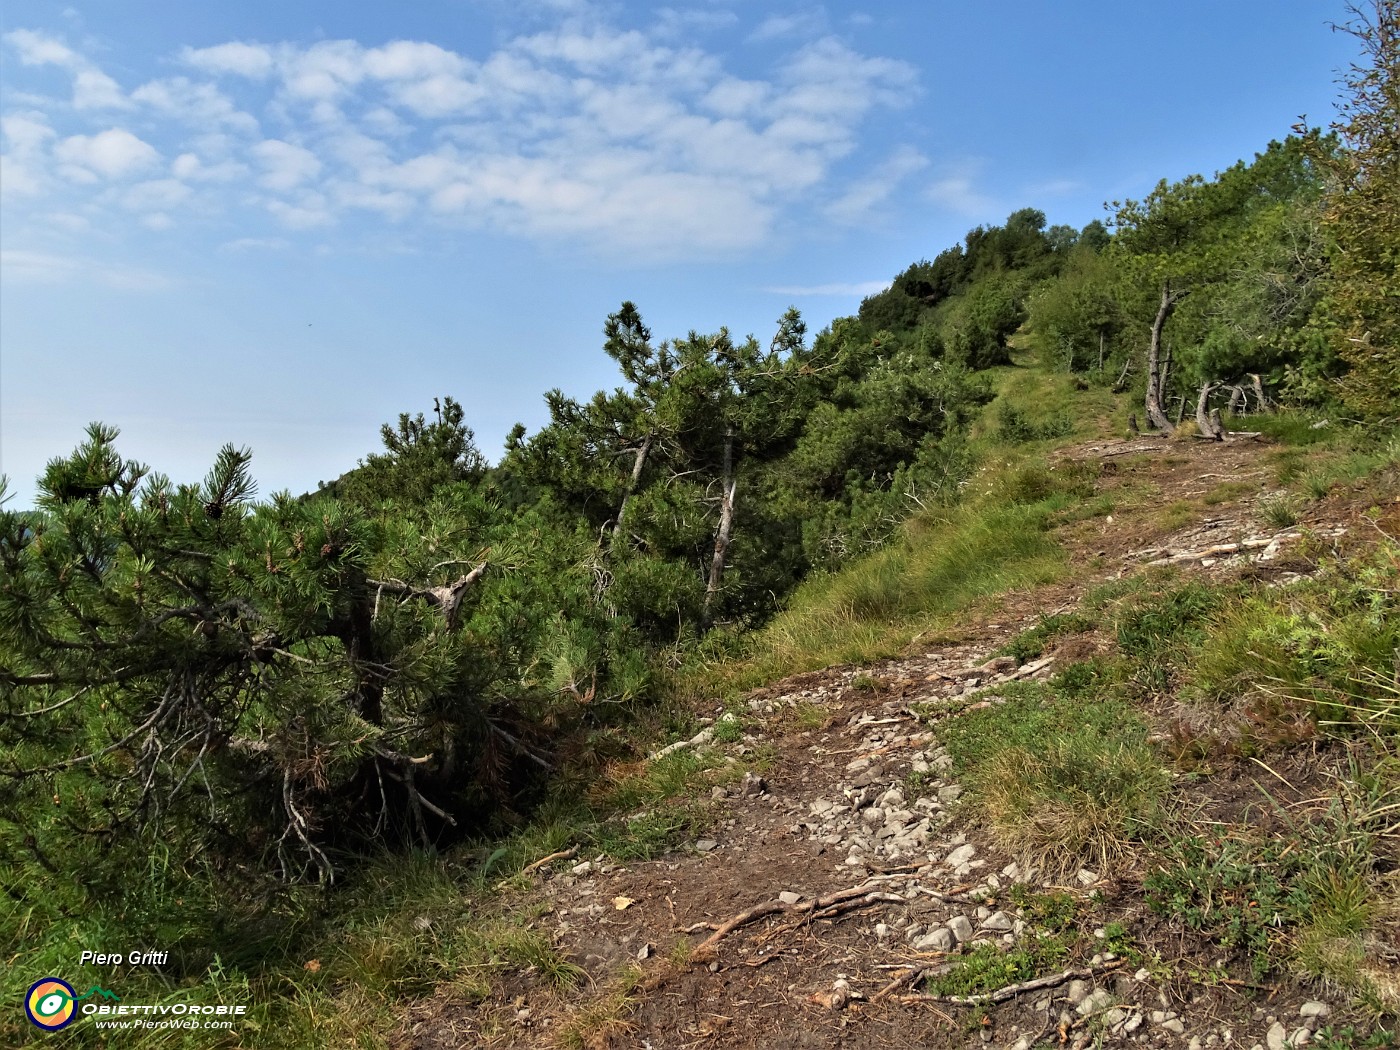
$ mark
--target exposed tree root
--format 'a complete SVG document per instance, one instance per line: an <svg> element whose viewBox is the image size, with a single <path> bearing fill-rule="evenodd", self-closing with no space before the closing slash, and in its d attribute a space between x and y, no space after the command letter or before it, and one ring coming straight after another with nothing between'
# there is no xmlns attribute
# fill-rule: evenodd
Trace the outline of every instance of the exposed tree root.
<svg viewBox="0 0 1400 1050"><path fill-rule="evenodd" d="M694 948L689 959L693 962L709 961L719 942L735 930L773 914L796 914L804 916L807 920L828 917L871 904L894 900L903 903L903 899L863 884L807 901L790 904L774 899L755 906L730 918L721 924L697 923L684 931L691 934L707 928L715 932Z"/></svg>
<svg viewBox="0 0 1400 1050"><path fill-rule="evenodd" d="M577 855L579 847L575 845L568 849L550 854L535 861L521 869L520 875L529 874L557 860L572 859Z"/></svg>
<svg viewBox="0 0 1400 1050"><path fill-rule="evenodd" d="M1120 968L1124 964L1119 961L1101 966L1066 970L1061 973L1006 986L989 993L970 996L940 996L925 994L899 996L897 1002L935 1002L959 1005L992 1005L1004 1002L1026 992L1056 986L1070 980L1091 977Z"/></svg>

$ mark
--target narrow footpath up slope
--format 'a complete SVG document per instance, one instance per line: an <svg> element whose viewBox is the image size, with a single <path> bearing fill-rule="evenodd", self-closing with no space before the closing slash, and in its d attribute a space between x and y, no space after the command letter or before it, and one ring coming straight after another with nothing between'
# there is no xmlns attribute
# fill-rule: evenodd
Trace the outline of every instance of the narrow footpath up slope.
<svg viewBox="0 0 1400 1050"><path fill-rule="evenodd" d="M424 1047L826 1048L1113 1046L1178 1047L1324 1045L1350 1023L1369 1024L1346 997L1277 973L1256 978L1240 949L1147 908L1144 882L1152 873L1146 858L1131 853L1100 864L1037 869L959 803L964 791L945 737L954 724L1006 702L1008 684L1046 682L1113 650L1113 634L1088 617L1046 637L1038 656L1015 643L1039 623L1066 623L1087 595L1125 593L1135 580L1283 583L1314 571L1320 546L1335 550L1357 527L1346 499L1319 501L1284 528L1265 522L1277 449L1251 439L1216 442L1100 441L1061 451L1060 458L1094 465L1097 492L1117 511L1066 523L1056 531L1074 569L1065 580L1033 591L1009 594L971 614L955 631L896 660L806 673L747 694L738 710L710 707L710 728L670 752L715 751L715 775L695 792L711 817L707 830L675 852L637 863L575 853L535 867L511 904L588 973L576 991L556 992L529 977L483 1002L463 1002L447 987L419 1003L404 1020L397 1045ZM1237 824L1254 829L1306 816L1347 760L1343 748L1318 741L1262 762L1243 756L1174 774L1173 801L1193 829ZM1166 755L1175 739L1166 708L1145 712L1153 746Z"/></svg>

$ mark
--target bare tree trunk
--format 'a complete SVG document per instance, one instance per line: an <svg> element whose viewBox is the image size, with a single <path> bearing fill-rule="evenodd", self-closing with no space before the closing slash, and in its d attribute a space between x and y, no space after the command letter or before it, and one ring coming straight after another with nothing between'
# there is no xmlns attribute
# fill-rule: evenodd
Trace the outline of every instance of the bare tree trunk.
<svg viewBox="0 0 1400 1050"><path fill-rule="evenodd" d="M733 468L734 431L732 427L726 431L723 459L723 487L720 517L703 607L703 619L707 627L711 620L713 601L722 583L726 555L731 536L737 484Z"/></svg>
<svg viewBox="0 0 1400 1050"><path fill-rule="evenodd" d="M1160 306L1152 325L1147 364L1147 387L1145 401L1146 416L1153 427L1165 434L1169 434L1173 429L1170 421L1164 410L1162 401L1169 363L1170 354L1163 355L1162 338L1163 330L1182 294L1172 292L1170 281L1163 281Z"/></svg>
<svg viewBox="0 0 1400 1050"><path fill-rule="evenodd" d="M1223 429L1220 424L1218 412L1213 414L1209 412L1208 405L1210 396L1220 385L1216 383L1205 383L1201 387L1196 410L1196 420L1198 428L1202 436L1218 441L1223 440Z"/></svg>
<svg viewBox="0 0 1400 1050"><path fill-rule="evenodd" d="M1119 393L1124 391L1127 386L1127 382L1133 358L1130 353L1126 359L1122 370L1118 378L1111 389L1113 393Z"/></svg>
<svg viewBox="0 0 1400 1050"><path fill-rule="evenodd" d="M1105 337L1104 332L1100 329L1099 336L1098 371L1101 372L1103 371L1105 357Z"/></svg>
<svg viewBox="0 0 1400 1050"><path fill-rule="evenodd" d="M1256 399L1256 411L1263 413L1270 411L1270 405L1263 388L1261 378L1259 374L1250 374L1250 378L1252 382L1252 386Z"/></svg>
<svg viewBox="0 0 1400 1050"><path fill-rule="evenodd" d="M611 546L615 547L621 537L626 510L632 497L638 489L641 477L654 440L654 433L648 433L636 453L631 477L618 511L612 534Z"/></svg>

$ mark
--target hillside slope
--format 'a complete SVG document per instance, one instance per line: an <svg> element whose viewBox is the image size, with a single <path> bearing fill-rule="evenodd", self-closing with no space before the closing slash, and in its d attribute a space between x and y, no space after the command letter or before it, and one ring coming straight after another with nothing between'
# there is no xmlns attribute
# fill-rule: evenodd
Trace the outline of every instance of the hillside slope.
<svg viewBox="0 0 1400 1050"><path fill-rule="evenodd" d="M620 820L630 831L691 829L681 845L649 860L576 847L506 883L502 907L529 920L579 970L558 989L537 969L497 983L484 1001L447 983L404 1017L395 1046L838 1047L1122 1045L1179 1046L1387 1045L1400 999L1400 932L1395 897L1397 779L1377 735L1331 729L1281 682L1236 682L1236 696L1211 708L1193 660L1221 660L1217 638L1244 604L1279 595L1301 608L1356 563L1393 564L1397 490L1395 465L1329 492L1325 456L1308 479L1324 496L1309 503L1279 494L1279 477L1296 478L1302 452L1267 440L1102 439L1053 451L1052 462L1093 480L1050 527L1069 569L1051 582L979 599L892 659L803 673L700 711L707 730L615 776L644 779L656 789ZM1273 706L1247 701L1260 685Z"/></svg>

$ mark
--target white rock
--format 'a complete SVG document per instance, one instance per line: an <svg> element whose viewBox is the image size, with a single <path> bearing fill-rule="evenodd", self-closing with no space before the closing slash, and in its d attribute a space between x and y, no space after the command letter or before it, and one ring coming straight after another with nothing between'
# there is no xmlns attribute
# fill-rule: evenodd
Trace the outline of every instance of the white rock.
<svg viewBox="0 0 1400 1050"><path fill-rule="evenodd" d="M1304 1026L1300 1026L1290 1033L1288 1041L1290 1046L1299 1047L1306 1045L1311 1039L1313 1034L1311 1030Z"/></svg>
<svg viewBox="0 0 1400 1050"><path fill-rule="evenodd" d="M950 951L956 946L957 940L952 930L948 928L938 928L914 942L913 946L915 950L923 952L934 951Z"/></svg>
<svg viewBox="0 0 1400 1050"><path fill-rule="evenodd" d="M958 915L949 920L948 927L960 943L966 943L974 937L975 931L971 922L966 915Z"/></svg>
<svg viewBox="0 0 1400 1050"><path fill-rule="evenodd" d="M1266 1043L1269 1050L1286 1050L1288 1043L1288 1031L1281 1022L1275 1022L1270 1027L1266 1035Z"/></svg>
<svg viewBox="0 0 1400 1050"><path fill-rule="evenodd" d="M965 844L957 847L949 853L944 862L950 867L956 868L966 864L974 855L977 849L971 844Z"/></svg>
<svg viewBox="0 0 1400 1050"><path fill-rule="evenodd" d="M789 891L784 891L779 894L779 899L783 904L790 905L796 905L801 899L801 895L795 892Z"/></svg>
<svg viewBox="0 0 1400 1050"><path fill-rule="evenodd" d="M1330 1008L1328 1004L1320 1001L1310 1001L1304 1003L1299 1009L1299 1014L1304 1017L1327 1017L1330 1013Z"/></svg>
<svg viewBox="0 0 1400 1050"><path fill-rule="evenodd" d="M1111 993L1104 989L1100 989L1091 993L1077 1006L1076 1011L1080 1016L1088 1016L1109 1006L1112 1000Z"/></svg>
<svg viewBox="0 0 1400 1050"><path fill-rule="evenodd" d="M1005 913L1001 911L996 911L986 918L983 922L983 928L989 930L1001 932L1010 931L1014 925L1014 920Z"/></svg>

